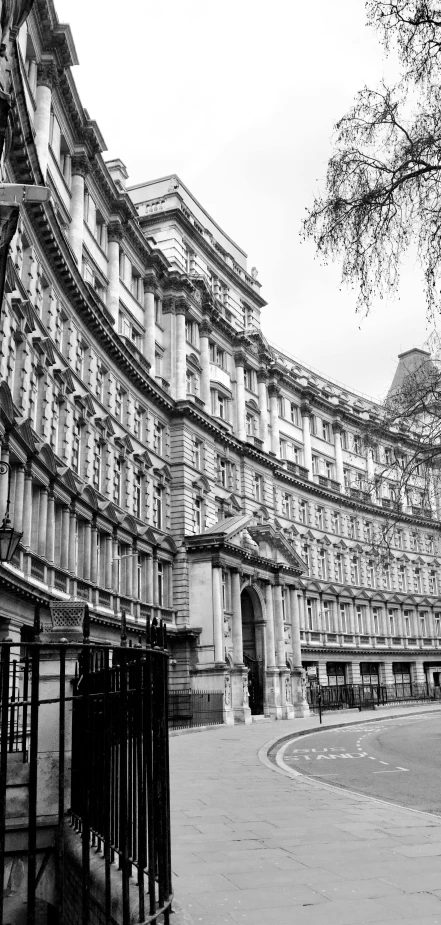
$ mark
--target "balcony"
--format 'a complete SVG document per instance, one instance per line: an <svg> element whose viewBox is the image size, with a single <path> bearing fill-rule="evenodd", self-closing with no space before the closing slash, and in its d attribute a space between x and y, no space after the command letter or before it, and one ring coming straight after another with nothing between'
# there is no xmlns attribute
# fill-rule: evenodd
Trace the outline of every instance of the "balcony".
<svg viewBox="0 0 441 925"><path fill-rule="evenodd" d="M247 442L259 449L262 449L263 445L263 441L258 438L257 436L248 434L247 433L246 438Z"/></svg>
<svg viewBox="0 0 441 925"><path fill-rule="evenodd" d="M354 488L349 488L349 496L358 500L369 502L371 500L369 492L362 489Z"/></svg>
<svg viewBox="0 0 441 925"><path fill-rule="evenodd" d="M335 491L340 492L341 490L341 486L339 482L326 476L318 474L313 474L313 480L322 487Z"/></svg>
<svg viewBox="0 0 441 925"><path fill-rule="evenodd" d="M386 509L391 510L398 512L401 510L401 503L389 498L381 498L381 506Z"/></svg>
<svg viewBox="0 0 441 925"><path fill-rule="evenodd" d="M307 480L309 479L309 470L295 462L288 460L284 459L280 460L280 464L289 472L294 475L302 479Z"/></svg>
<svg viewBox="0 0 441 925"><path fill-rule="evenodd" d="M419 517L426 519L433 519L433 515L432 511L428 508L422 507L423 506L412 505L412 514Z"/></svg>

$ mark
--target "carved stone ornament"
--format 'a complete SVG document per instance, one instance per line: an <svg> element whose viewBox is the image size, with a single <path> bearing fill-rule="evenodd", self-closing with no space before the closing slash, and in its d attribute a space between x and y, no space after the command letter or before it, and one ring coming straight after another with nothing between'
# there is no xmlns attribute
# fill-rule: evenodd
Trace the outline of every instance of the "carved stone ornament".
<svg viewBox="0 0 441 925"><path fill-rule="evenodd" d="M243 681L243 705L248 707L249 703L248 679L247 676L244 676Z"/></svg>
<svg viewBox="0 0 441 925"><path fill-rule="evenodd" d="M71 162L71 169L72 175L79 175L85 178L89 172L90 166L87 156L83 154L73 155Z"/></svg>
<svg viewBox="0 0 441 925"><path fill-rule="evenodd" d="M226 674L224 681L224 690L225 706L227 707L231 706L231 678L229 674Z"/></svg>
<svg viewBox="0 0 441 925"><path fill-rule="evenodd" d="M292 701L291 681L289 676L288 674L285 678L285 699L287 703L291 703Z"/></svg>

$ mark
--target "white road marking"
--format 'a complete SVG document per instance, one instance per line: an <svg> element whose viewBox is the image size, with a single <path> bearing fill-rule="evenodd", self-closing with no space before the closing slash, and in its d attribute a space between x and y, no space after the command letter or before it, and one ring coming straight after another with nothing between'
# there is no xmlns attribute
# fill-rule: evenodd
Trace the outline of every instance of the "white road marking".
<svg viewBox="0 0 441 925"><path fill-rule="evenodd" d="M382 774L385 773L394 773L404 771L408 770L407 769L399 768L395 768L397 769L391 769L378 771L374 771L372 772L376 774L380 773Z"/></svg>
<svg viewBox="0 0 441 925"><path fill-rule="evenodd" d="M402 767L401 767L397 766L397 770L406 771L410 770Z"/></svg>

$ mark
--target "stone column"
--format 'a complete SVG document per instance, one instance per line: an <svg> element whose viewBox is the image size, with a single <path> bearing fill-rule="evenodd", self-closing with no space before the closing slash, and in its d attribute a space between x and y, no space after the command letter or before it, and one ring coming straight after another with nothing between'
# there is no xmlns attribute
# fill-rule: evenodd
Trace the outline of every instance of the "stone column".
<svg viewBox="0 0 441 925"><path fill-rule="evenodd" d="M119 301L119 266L120 244L122 236L122 230L120 224L113 223L108 225L108 279L107 302L107 307L114 320L114 326L118 331Z"/></svg>
<svg viewBox="0 0 441 925"><path fill-rule="evenodd" d="M291 602L291 629L292 635L293 661L294 667L301 668L302 664L300 629L300 624L299 603L296 589L289 589L289 591Z"/></svg>
<svg viewBox="0 0 441 925"><path fill-rule="evenodd" d="M309 405L302 405L301 409L304 451L304 466L308 469L309 475L309 479L312 480L312 454L311 443L310 420L310 410Z"/></svg>
<svg viewBox="0 0 441 925"><path fill-rule="evenodd" d="M205 404L205 410L211 414L210 374L210 362L209 339L212 329L210 324L204 319L200 326L200 360L202 369L201 376L201 397Z"/></svg>
<svg viewBox="0 0 441 925"><path fill-rule="evenodd" d="M182 299L176 301L175 306L176 330L176 401L185 400L186 396L186 350L185 327L186 302Z"/></svg>
<svg viewBox="0 0 441 925"><path fill-rule="evenodd" d="M238 351L234 356L236 368L236 435L238 439L242 441L246 439L245 420L245 397L244 374L245 355L242 351Z"/></svg>
<svg viewBox="0 0 441 925"><path fill-rule="evenodd" d="M71 205L70 203L71 219L68 234L69 243L74 253L76 261L81 271L82 261L82 255L84 232L84 209L85 177L88 171L88 164L87 157L83 154L72 156Z"/></svg>
<svg viewBox="0 0 441 925"><path fill-rule="evenodd" d="M148 603L153 604L153 558L151 554L146 555L146 599Z"/></svg>
<svg viewBox="0 0 441 925"><path fill-rule="evenodd" d="M222 568L216 565L212 567L212 587L213 609L213 632L214 654L214 660L215 664L221 664L225 663L224 646L223 615L222 598Z"/></svg>
<svg viewBox="0 0 441 925"><path fill-rule="evenodd" d="M25 469L23 464L18 464L16 471L15 498L14 511L14 528L19 532L23 531L24 498L25 476Z"/></svg>
<svg viewBox="0 0 441 925"><path fill-rule="evenodd" d="M32 480L32 466L28 463L25 470L24 494L23 507L23 535L22 542L24 547L30 551L31 541L32 513L32 489L33 485Z"/></svg>
<svg viewBox="0 0 441 925"><path fill-rule="evenodd" d="M38 555L42 557L46 556L47 523L48 501L48 488L45 486L41 486L39 494L39 510L38 533Z"/></svg>
<svg viewBox="0 0 441 925"><path fill-rule="evenodd" d="M268 418L267 395L267 388L266 384L267 380L266 370L260 369L257 374L258 387L259 405L260 416L259 421L259 436L263 443L263 450L267 453L269 449L268 428Z"/></svg>
<svg viewBox="0 0 441 925"><path fill-rule="evenodd" d="M77 516L74 507L71 507L70 512L69 537L69 571L72 575L76 575L76 552L77 532L76 534Z"/></svg>
<svg viewBox="0 0 441 925"><path fill-rule="evenodd" d="M115 532L112 538L112 588L115 594L119 594L120 590L121 566L120 561L118 558L118 542L117 537Z"/></svg>
<svg viewBox="0 0 441 925"><path fill-rule="evenodd" d="M366 447L366 470L368 485L368 489L372 500L375 501L375 470L373 454L373 449L370 447Z"/></svg>
<svg viewBox="0 0 441 925"><path fill-rule="evenodd" d="M155 343L156 339L155 332L155 303L156 277L149 275L144 278L144 323L145 327L144 342L144 355L150 366L150 373L153 378L155 375Z"/></svg>
<svg viewBox="0 0 441 925"><path fill-rule="evenodd" d="M156 548L155 550L154 548L152 558L152 575L153 583L152 594L153 594L152 598L154 606L157 607L159 602L158 599L158 564Z"/></svg>
<svg viewBox="0 0 441 925"><path fill-rule="evenodd" d="M266 623L266 636L268 667L274 667L276 663L275 652L275 636L274 625L273 598L272 585L268 582L266 585L265 601L266 605L266 614L267 618Z"/></svg>
<svg viewBox="0 0 441 925"><path fill-rule="evenodd" d="M53 489L51 485L47 499L47 525L46 546L46 550L45 552L47 561L52 564L54 563L55 549L55 501Z"/></svg>
<svg viewBox="0 0 441 925"><path fill-rule="evenodd" d="M90 520L85 520L83 523L83 552L82 573L82 577L89 582L91 575L91 533L92 525Z"/></svg>
<svg viewBox="0 0 441 925"><path fill-rule="evenodd" d="M231 569L231 576L232 612L233 610L232 625L233 659L234 665L243 666L243 642L242 621L241 606L240 583L240 574L238 569Z"/></svg>
<svg viewBox="0 0 441 925"><path fill-rule="evenodd" d="M98 576L97 572L98 560L98 532L96 520L95 516L92 521L91 532L90 566L90 580L95 586L98 582Z"/></svg>
<svg viewBox="0 0 441 925"><path fill-rule="evenodd" d="M343 462L342 447L341 432L342 428L340 422L335 421L333 425L335 448L336 474L337 480L340 484L342 492L344 490L344 479Z"/></svg>
<svg viewBox="0 0 441 925"><path fill-rule="evenodd" d="M131 564L132 584L132 596L138 599L139 597L138 587L139 583L138 578L138 571L139 557L137 548L133 545L132 554Z"/></svg>
<svg viewBox="0 0 441 925"><path fill-rule="evenodd" d="M50 129L52 89L55 78L55 69L53 61L43 61L38 67L37 71L36 108L34 117L35 145L41 169L44 179L46 179L48 156L48 150Z"/></svg>
<svg viewBox="0 0 441 925"><path fill-rule="evenodd" d="M276 664L280 667L285 667L286 662L285 653L284 628L282 597L282 586L279 584L274 584L274 630L275 634Z"/></svg>
<svg viewBox="0 0 441 925"><path fill-rule="evenodd" d="M271 440L271 453L279 458L280 455L279 424L278 404L278 400L280 392L277 385L275 383L271 383L268 388L270 407Z"/></svg>
<svg viewBox="0 0 441 925"><path fill-rule="evenodd" d="M60 568L68 571L69 563L69 507L65 504L62 509L61 520L61 539L60 562Z"/></svg>
<svg viewBox="0 0 441 925"><path fill-rule="evenodd" d="M111 534L105 533L105 586L109 591L112 587L112 555L113 543Z"/></svg>

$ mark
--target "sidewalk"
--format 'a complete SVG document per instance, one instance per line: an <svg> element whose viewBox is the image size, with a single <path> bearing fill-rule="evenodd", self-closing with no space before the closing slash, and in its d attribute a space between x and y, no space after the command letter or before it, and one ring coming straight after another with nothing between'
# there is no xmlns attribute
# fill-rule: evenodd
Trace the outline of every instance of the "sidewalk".
<svg viewBox="0 0 441 925"><path fill-rule="evenodd" d="M306 719L210 729L170 738L173 885L176 901L172 925L351 925L373 922L384 925L404 920L415 925L441 925L441 818L336 790L301 777L291 778L261 761L271 743L297 732L319 728L317 716ZM362 712L324 714L323 727L441 710L439 706L419 705Z"/></svg>

